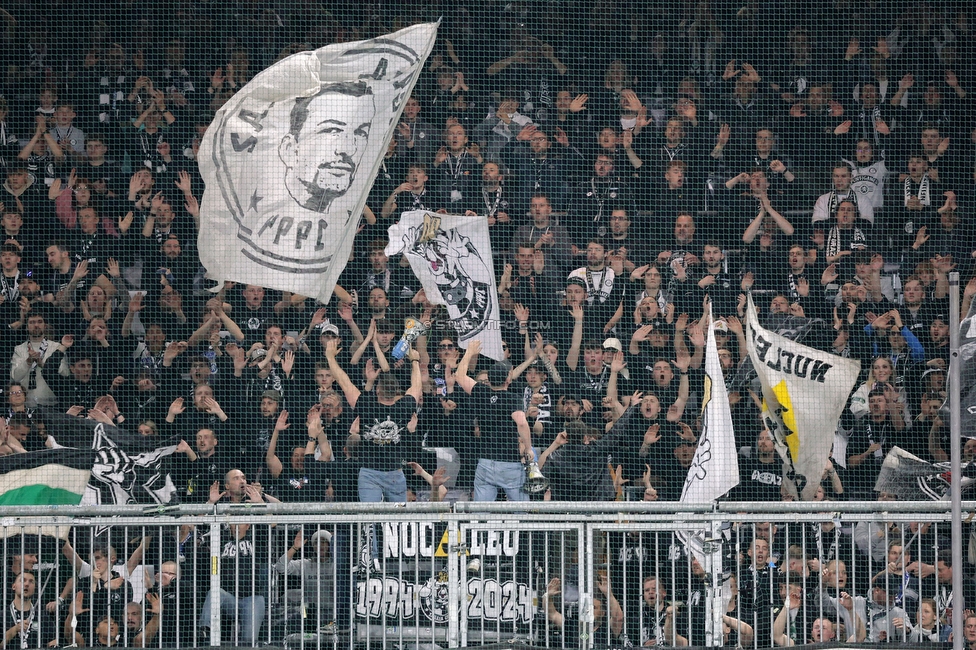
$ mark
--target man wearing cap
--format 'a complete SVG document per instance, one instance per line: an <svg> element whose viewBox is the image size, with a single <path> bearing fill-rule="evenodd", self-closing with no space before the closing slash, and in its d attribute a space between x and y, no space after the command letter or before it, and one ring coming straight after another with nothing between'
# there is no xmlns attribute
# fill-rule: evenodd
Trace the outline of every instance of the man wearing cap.
<svg viewBox="0 0 976 650"><path fill-rule="evenodd" d="M531 460L533 455L530 429L521 400L507 390L510 383L510 365L498 362L487 371L487 385L478 383L468 373L471 364L482 348L479 340L470 341L455 375L457 384L470 398L466 401L472 412L477 414L480 431L481 449L475 474L473 496L473 501L495 501L499 490L504 490L508 501L529 501L529 495L522 489L525 482L524 460Z"/></svg>
<svg viewBox="0 0 976 650"><path fill-rule="evenodd" d="M333 601L335 594L335 567L330 550L333 535L329 530L321 529L313 533L306 545L303 531L299 530L291 546L275 561L274 570L278 575L291 576L288 587L285 591L285 607L284 634L273 637L279 639L285 635L304 631L313 632L333 621Z"/></svg>
<svg viewBox="0 0 976 650"><path fill-rule="evenodd" d="M540 469L548 468L546 474L550 479L553 500L570 501L613 501L615 497L615 488L610 474L607 470L607 457L612 453L615 457L630 440L630 422L639 407L641 394L631 396L631 406L605 435L602 430L588 427L580 422L570 423L540 455L539 464Z"/></svg>
<svg viewBox="0 0 976 650"><path fill-rule="evenodd" d="M268 475L266 464L266 456L281 407L282 397L280 391L270 389L262 392L257 407L245 421L250 424L249 429L242 441L242 453L241 462L243 470L256 481L266 480Z"/></svg>
<svg viewBox="0 0 976 650"><path fill-rule="evenodd" d="M581 329L580 341L603 338L606 326L615 313L617 306L611 302L591 304L587 303L587 292L585 279L577 275L570 275L566 281L564 309L558 310L550 316L555 325L554 330L560 338L561 348L569 350L566 359L567 366L571 369L575 369L578 362L578 346L575 350L571 341L575 340L575 329L578 322Z"/></svg>
<svg viewBox="0 0 976 650"><path fill-rule="evenodd" d="M584 400L583 420L590 426L601 427L603 423L599 409L604 396L606 396L611 374L609 363L615 353L623 350L619 339L611 338L602 343L597 339L590 339L583 345L583 365L566 378L565 386ZM628 386L624 383L618 383L618 394L627 395ZM629 397L622 400L625 404Z"/></svg>

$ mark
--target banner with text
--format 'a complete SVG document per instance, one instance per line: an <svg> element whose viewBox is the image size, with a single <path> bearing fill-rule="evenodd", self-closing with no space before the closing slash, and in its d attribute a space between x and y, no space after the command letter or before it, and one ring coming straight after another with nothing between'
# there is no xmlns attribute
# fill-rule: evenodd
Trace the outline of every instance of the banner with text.
<svg viewBox="0 0 976 650"><path fill-rule="evenodd" d="M762 386L763 418L775 441L779 452L784 461L784 478L789 480L801 500L814 500L833 443L836 426L859 373L861 363L800 344L767 329L760 325L755 305L750 295L747 314L747 343L749 355Z"/></svg>

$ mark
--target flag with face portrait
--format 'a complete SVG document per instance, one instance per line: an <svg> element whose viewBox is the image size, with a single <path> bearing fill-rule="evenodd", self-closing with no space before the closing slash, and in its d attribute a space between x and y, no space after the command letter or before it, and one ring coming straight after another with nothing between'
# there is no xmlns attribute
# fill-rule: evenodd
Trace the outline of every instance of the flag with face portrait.
<svg viewBox="0 0 976 650"><path fill-rule="evenodd" d="M389 227L389 242L385 251L388 256L403 253L423 287L428 300L434 304L445 305L453 334L457 335L459 345L466 349L469 341L478 339L482 345L482 354L497 361L504 360L501 332L499 326L499 309L487 220L485 216L474 217L436 214L425 211L410 211L403 214L398 223Z"/></svg>
<svg viewBox="0 0 976 650"><path fill-rule="evenodd" d="M206 185L200 215L199 254L210 279L254 284L328 301L349 256L366 198L399 119L435 39L437 24L418 24L381 38L333 45L292 55L260 72L222 106L203 138L197 160Z"/></svg>
<svg viewBox="0 0 976 650"><path fill-rule="evenodd" d="M784 462L784 483L803 500L814 500L834 439L835 429L860 370L860 361L845 358L803 345L763 327L759 322L755 305L750 294L748 301L746 338L749 356L762 388L762 418L774 439L778 451Z"/></svg>

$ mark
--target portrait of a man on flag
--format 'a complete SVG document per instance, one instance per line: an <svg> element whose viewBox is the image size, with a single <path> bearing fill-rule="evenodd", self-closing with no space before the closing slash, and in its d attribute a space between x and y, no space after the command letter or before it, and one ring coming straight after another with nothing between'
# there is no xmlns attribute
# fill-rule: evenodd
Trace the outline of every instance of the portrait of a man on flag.
<svg viewBox="0 0 976 650"><path fill-rule="evenodd" d="M201 204L201 226L198 241L199 255L210 279L259 285L327 302L348 258L369 190L407 100L433 44L437 24L418 24L381 38L332 45L291 55L258 73L219 109L201 141L198 162L206 187Z"/></svg>

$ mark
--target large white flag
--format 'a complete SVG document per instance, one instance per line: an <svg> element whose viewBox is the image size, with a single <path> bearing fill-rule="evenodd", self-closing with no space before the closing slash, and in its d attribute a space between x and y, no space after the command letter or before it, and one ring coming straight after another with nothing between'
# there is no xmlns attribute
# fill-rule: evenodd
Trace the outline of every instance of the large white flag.
<svg viewBox="0 0 976 650"><path fill-rule="evenodd" d="M483 354L498 361L504 360L499 322L499 309L487 220L485 216L474 217L436 214L425 211L410 211L402 214L399 222L389 227L389 241L385 253L390 256L403 252L414 273L421 282L428 300L433 303L446 306L452 327L462 348L466 348L469 340L481 340Z"/></svg>
<svg viewBox="0 0 976 650"><path fill-rule="evenodd" d="M337 278L347 262L365 201L397 122L433 44L437 24L418 24L381 38L326 46L317 50L294 54L260 72L221 108L205 134L197 158L206 187L201 207L199 255L210 278L260 285L328 301Z"/></svg>
<svg viewBox="0 0 976 650"><path fill-rule="evenodd" d="M714 334L714 326L709 305L709 326L706 345L704 386L702 402L701 432L697 448L687 475L680 501L684 503L711 503L724 495L738 484L740 480L735 440L729 399ZM678 535L703 567L707 568L705 542L710 533L704 530L693 532L679 531Z"/></svg>
<svg viewBox="0 0 976 650"><path fill-rule="evenodd" d="M860 370L860 361L845 358L797 343L762 327L759 323L756 309L750 295L748 302L747 323L747 344L750 358L761 383L763 395L763 420L772 434L783 461L787 485L805 501L814 499L834 440L835 429Z"/></svg>

